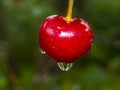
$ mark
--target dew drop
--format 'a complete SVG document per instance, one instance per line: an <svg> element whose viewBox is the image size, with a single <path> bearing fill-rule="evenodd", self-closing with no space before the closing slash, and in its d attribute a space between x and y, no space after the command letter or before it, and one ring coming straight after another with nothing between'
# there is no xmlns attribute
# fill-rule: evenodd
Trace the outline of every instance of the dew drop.
<svg viewBox="0 0 120 90"><path fill-rule="evenodd" d="M71 69L73 65L73 63L66 63L58 62L58 64L59 68L63 71L67 71Z"/></svg>
<svg viewBox="0 0 120 90"><path fill-rule="evenodd" d="M39 49L41 53L42 54L46 54L45 50L44 52L40 47Z"/></svg>

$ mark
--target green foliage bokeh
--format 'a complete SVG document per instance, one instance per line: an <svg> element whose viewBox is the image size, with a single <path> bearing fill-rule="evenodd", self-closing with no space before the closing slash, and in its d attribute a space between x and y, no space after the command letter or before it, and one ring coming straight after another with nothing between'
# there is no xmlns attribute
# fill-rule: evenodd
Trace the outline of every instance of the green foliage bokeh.
<svg viewBox="0 0 120 90"><path fill-rule="evenodd" d="M56 62L52 59L46 55L42 55L39 51L38 38L38 31L41 23L47 16L57 14L65 16L67 4L67 0L0 0L0 90L120 90L120 29L120 0L75 0L73 12L74 17L82 18L89 22L92 28L95 35L93 45L90 52L85 56L76 61L73 67L70 71L66 72L61 71L58 67Z"/></svg>

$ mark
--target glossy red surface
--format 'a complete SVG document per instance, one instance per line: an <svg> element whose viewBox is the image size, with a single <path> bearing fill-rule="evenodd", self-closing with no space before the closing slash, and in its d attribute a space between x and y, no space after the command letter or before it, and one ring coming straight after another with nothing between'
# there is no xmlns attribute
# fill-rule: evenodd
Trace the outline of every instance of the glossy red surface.
<svg viewBox="0 0 120 90"><path fill-rule="evenodd" d="M87 22L82 19L80 19L74 18L74 21L72 22L67 22L65 21L63 16L60 16L54 15L46 18L43 22L40 27L39 34L39 44L41 48L45 51L47 55L51 57L58 62L63 62L70 63L75 61L84 55L90 50L91 44L93 40L93 33L90 27Z"/></svg>

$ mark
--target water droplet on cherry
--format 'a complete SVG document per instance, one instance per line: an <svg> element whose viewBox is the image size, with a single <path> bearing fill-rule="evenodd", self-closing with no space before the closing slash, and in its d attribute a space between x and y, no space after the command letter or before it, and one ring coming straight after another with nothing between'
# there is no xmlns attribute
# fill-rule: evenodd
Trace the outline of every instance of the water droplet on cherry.
<svg viewBox="0 0 120 90"><path fill-rule="evenodd" d="M68 63L58 62L58 64L59 68L63 71L67 71L71 69L73 65L73 63Z"/></svg>
<svg viewBox="0 0 120 90"><path fill-rule="evenodd" d="M41 53L42 54L46 54L45 50L44 52L40 47L39 49Z"/></svg>

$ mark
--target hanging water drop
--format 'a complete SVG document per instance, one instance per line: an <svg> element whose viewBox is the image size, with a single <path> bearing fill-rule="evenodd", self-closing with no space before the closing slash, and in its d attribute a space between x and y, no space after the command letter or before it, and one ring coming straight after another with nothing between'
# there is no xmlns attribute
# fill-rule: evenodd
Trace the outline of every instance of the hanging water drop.
<svg viewBox="0 0 120 90"><path fill-rule="evenodd" d="M39 49L41 53L42 54L46 54L45 50L44 52L40 47Z"/></svg>
<svg viewBox="0 0 120 90"><path fill-rule="evenodd" d="M73 64L74 63L66 63L58 62L58 64L59 68L63 71L67 71L72 68Z"/></svg>

